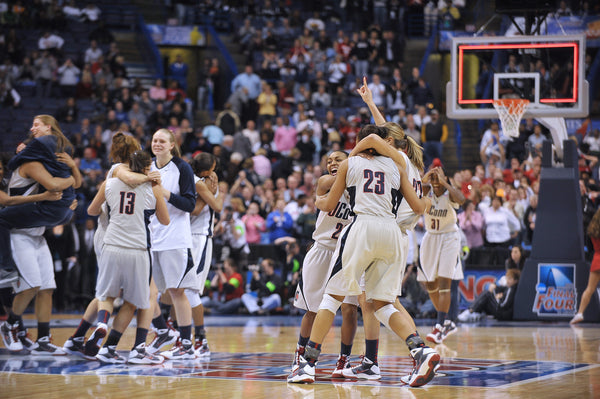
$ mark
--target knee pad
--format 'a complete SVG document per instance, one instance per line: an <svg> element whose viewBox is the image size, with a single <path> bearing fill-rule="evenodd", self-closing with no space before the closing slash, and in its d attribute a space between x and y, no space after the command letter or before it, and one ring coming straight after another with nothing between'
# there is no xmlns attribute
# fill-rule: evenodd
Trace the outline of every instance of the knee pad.
<svg viewBox="0 0 600 399"><path fill-rule="evenodd" d="M187 297L190 304L191 308L194 308L202 304L200 296L198 292L193 290L187 289L185 291L186 298Z"/></svg>
<svg viewBox="0 0 600 399"><path fill-rule="evenodd" d="M388 304L378 309L374 314L377 319L388 328L391 329L389 323L389 322L391 318L394 313L399 312L398 309L395 308L393 304Z"/></svg>
<svg viewBox="0 0 600 399"><path fill-rule="evenodd" d="M335 315L340 306L341 306L342 302L337 300L330 295L325 293L319 307L319 310L325 310L329 311Z"/></svg>
<svg viewBox="0 0 600 399"><path fill-rule="evenodd" d="M447 289L440 289L439 292L442 293L451 292L451 289L449 288Z"/></svg>

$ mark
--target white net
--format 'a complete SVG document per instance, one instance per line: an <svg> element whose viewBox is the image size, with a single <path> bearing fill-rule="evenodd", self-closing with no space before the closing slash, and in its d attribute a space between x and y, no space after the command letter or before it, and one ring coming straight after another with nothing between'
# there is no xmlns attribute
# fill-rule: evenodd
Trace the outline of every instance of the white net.
<svg viewBox="0 0 600 399"><path fill-rule="evenodd" d="M519 127L522 117L530 102L528 99L498 99L493 101L493 105L498 113L503 133L508 136L515 138L519 136Z"/></svg>

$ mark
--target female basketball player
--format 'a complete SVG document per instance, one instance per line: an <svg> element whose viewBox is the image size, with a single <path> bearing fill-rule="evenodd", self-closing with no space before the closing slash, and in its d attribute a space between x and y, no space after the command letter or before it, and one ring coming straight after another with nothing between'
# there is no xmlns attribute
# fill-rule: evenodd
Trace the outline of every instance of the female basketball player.
<svg viewBox="0 0 600 399"><path fill-rule="evenodd" d="M148 309L150 305L150 256L148 252L148 228L147 213L153 210L157 221L163 225L168 225L170 220L161 185L157 183L147 183L132 187L115 178L106 180L105 186L100 189L99 198L104 196L109 212L109 222L104 238L104 244L99 262L99 271L96 289L96 296L99 301L99 313L111 313L113 309L113 302L122 290L124 302L117 317L120 321L114 324L112 330L105 343L96 356L102 363L124 363L125 359L116 352L116 346L133 316L136 309ZM139 150L130 155L129 167L132 172L145 174L149 172L152 161L149 153ZM145 336L143 341L129 353L129 363L148 364L162 363L163 358L145 353ZM91 214L97 213L99 208L89 210Z"/></svg>
<svg viewBox="0 0 600 399"><path fill-rule="evenodd" d="M71 158L63 158L59 153L72 154L72 146L68 140L63 134L55 118L48 115L38 115L34 119L30 130L33 138L8 164L8 169L14 170L24 164L32 162L36 164L32 171L32 178L38 182L37 174L41 173L43 168L52 177L63 178L60 185L56 185L54 180L39 181L47 191L63 191L62 199L55 201L45 201L18 205L0 210L0 284L15 281L18 277L11 251L10 238L10 230L14 228L48 227L66 223L71 217L73 212L70 208L75 197L74 188L78 188L81 184L81 175L77 166Z"/></svg>
<svg viewBox="0 0 600 399"><path fill-rule="evenodd" d="M423 169L423 156L422 149L412 138L407 136L399 125L395 123L386 122L383 116L373 101L371 91L363 78L363 86L357 91L368 106L377 125L387 128L389 136L384 140L376 134L372 134L359 142L350 155L354 155L371 148L379 153L383 153L389 150L388 145L398 150L399 155L394 158L407 172L407 176L418 198L422 198L421 173ZM362 310L365 333L365 355L360 365L351 369L343 371L343 375L348 378L369 379L380 379L380 371L378 365L378 352L380 329L380 323L375 316L373 304L364 301L364 295L360 295L359 300ZM408 233L413 229L420 217L410 207L407 201L403 199L398 210L396 220L402 232L402 259L399 265L402 271L402 277L398 283L398 296L401 295L403 277L409 250L409 244ZM406 317L410 316L397 298L394 306Z"/></svg>
<svg viewBox="0 0 600 399"><path fill-rule="evenodd" d="M171 359L192 359L196 358L191 339L192 314L190 304L185 293L185 289L197 289L196 271L191 253L192 243L190 216L195 207L195 186L192 168L181 158L173 133L166 129L159 129L153 134L151 147L155 157L151 170L160 172L164 196L167 202L171 222L168 226L161 225L156 218L151 218L152 264L152 272L158 291L169 296L175 311L182 345L171 350L163 352L165 357ZM153 352L164 345L165 339L169 339L169 329L156 303L153 323L160 333L148 349Z"/></svg>
<svg viewBox="0 0 600 399"><path fill-rule="evenodd" d="M311 332L304 356L300 357L299 367L288 376L288 382L314 382L314 373L322 342L330 327L336 312L346 295L360 295L362 291L359 282L364 272L366 301L374 301L376 317L406 341L416 366L406 384L413 386L422 386L432 379L440 357L433 349L426 347L410 321L394 307L397 287L401 271L398 265L401 258L401 233L395 221L400 192L418 213L424 212L429 206L428 200L418 198L409 183L405 172L392 160L384 156L363 153L340 163L336 179L328 195L317 200L317 206L324 211L332 211L346 188L350 194L352 209L356 216L354 221L343 230L337 245L333 260L333 274L328 283ZM372 132L387 138L387 131L373 125L367 125L359 132L359 141Z"/></svg>
<svg viewBox="0 0 600 399"><path fill-rule="evenodd" d="M425 226L426 230L420 249L421 268L418 273L418 280L424 282L431 299L437 311L437 322L432 331L427 336L427 340L440 344L447 335L456 331L456 325L447 317L451 302L451 284L453 279L462 279L462 269L460 261L461 245L461 238L457 222L456 209L465 202L465 198L461 190L452 186L447 179L441 167L435 167L427 172L423 178L425 196L429 193L432 203L431 209L425 215Z"/></svg>
<svg viewBox="0 0 600 399"><path fill-rule="evenodd" d="M304 260L302 270L302 281L297 287L294 302L294 307L306 310L301 322L300 332L292 367L292 372L297 368L299 359L303 354L310 335L311 329L325 290L326 282L331 274L333 265L331 261L337 241L343 228L350 223L351 209L346 195L342 195L334 210L327 212L319 212L312 237L314 241ZM341 377L343 370L349 367L349 359L356 329L357 315L357 297L347 297L341 306L343 319L341 331L341 348L339 357L331 377ZM317 183L317 196L325 195L333 185L340 163L348 157L344 151L334 151L327 157L327 170L329 174L321 176Z"/></svg>
<svg viewBox="0 0 600 399"><path fill-rule="evenodd" d="M107 324L110 314L104 312L99 315L98 308L98 299L94 298L88 305L78 327L73 335L63 344L63 350L68 353L82 355L88 359L94 359L98 351L102 340L107 334ZM113 177L119 178L122 182L133 188L146 182L155 182L160 183L160 172L151 172L147 174L133 172L129 169L128 160L134 152L141 149L139 142L132 136L119 132L113 136L109 158L114 164L107 173L107 180ZM94 249L96 257L99 261L104 245L104 237L108 224L108 216L104 197L97 194L89 206L88 211L99 212L98 225L94 237ZM136 340L134 350L141 342L141 337L146 334L151 323L153 309L151 310L141 309L137 315L137 327ZM98 318L97 327L84 345L85 335L94 322ZM113 323L113 328L119 328L119 321L117 317ZM153 281L150 286L154 286Z"/></svg>
<svg viewBox="0 0 600 399"><path fill-rule="evenodd" d="M204 289L212 259L213 244L212 239L214 220L214 213L222 211L225 194L218 191L218 179L215 171L217 164L217 159L212 153L199 153L191 162L197 192L196 205L190 217L192 236L192 254L196 268L197 280L197 287L193 290L186 290L186 295L192 309L192 316L194 323L195 352L198 357L209 357L210 353L204 327L204 308L200 298Z"/></svg>

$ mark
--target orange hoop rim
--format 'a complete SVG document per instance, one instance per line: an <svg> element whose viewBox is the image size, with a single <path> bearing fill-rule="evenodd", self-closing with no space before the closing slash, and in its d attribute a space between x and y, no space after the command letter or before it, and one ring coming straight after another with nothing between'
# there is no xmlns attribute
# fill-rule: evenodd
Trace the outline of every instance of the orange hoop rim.
<svg viewBox="0 0 600 399"><path fill-rule="evenodd" d="M526 99L521 99L507 98L505 99L497 99L493 100L493 104L496 106L503 106L509 108L514 105L527 106L530 102L530 100Z"/></svg>

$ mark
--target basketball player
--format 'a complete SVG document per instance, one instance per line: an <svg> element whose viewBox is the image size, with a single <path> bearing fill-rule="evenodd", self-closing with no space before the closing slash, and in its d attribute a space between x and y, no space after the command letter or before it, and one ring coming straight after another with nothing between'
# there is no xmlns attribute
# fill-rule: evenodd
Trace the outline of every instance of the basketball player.
<svg viewBox="0 0 600 399"><path fill-rule="evenodd" d="M20 275L18 283L13 284L13 288L16 294L12 302L12 306L8 311L8 319L0 326L0 330L6 348L12 351L28 350L32 355L63 355L67 354L51 342L49 325L52 308L52 294L56 286L54 275L54 263L44 236L45 226L27 229L13 229L10 236L14 259ZM29 162L20 166L13 172L9 184L9 194L0 191L0 204L4 205L44 201L56 201L62 199L62 191L54 192L48 191L38 194L40 184L38 180L47 186L52 185L58 186L69 184L69 179L53 178L40 163ZM23 323L22 315L31 301L35 297L36 316L38 324L38 337L36 343L31 340ZM69 154L59 154L57 158L66 163L75 164ZM37 180L31 176L36 176Z"/></svg>
<svg viewBox="0 0 600 399"><path fill-rule="evenodd" d="M199 153L191 162L197 193L196 206L190 217L192 236L192 254L198 280L196 290L186 290L186 295L191 305L194 324L194 333L195 342L194 347L196 356L205 358L211 356L204 326L204 309L201 299L201 294L204 290L212 259L213 244L212 239L215 212L221 212L226 194L218 191L218 179L215 171L217 164L217 159L212 153Z"/></svg>
<svg viewBox="0 0 600 399"><path fill-rule="evenodd" d="M101 199L104 195L109 212L109 222L104 238L104 244L99 262L99 272L95 295L99 300L99 315L112 313L113 301L122 291L124 303L113 323L113 327L104 345L95 357L103 363L125 363L125 359L116 352L116 347L121 337L134 315L135 309L146 309L150 307L150 256L148 252L148 214L156 210L154 214L157 221L164 225L169 225L170 219L160 183L147 183L131 188L116 177L107 180L98 193ZM136 364L160 364L164 359L160 356L155 356L146 352L145 348L146 336L136 336L136 345L129 355L128 362ZM134 173L148 174L152 160L147 152L139 150L130 155L129 169ZM87 209L89 214L94 215L100 213L100 207Z"/></svg>
<svg viewBox="0 0 600 399"><path fill-rule="evenodd" d="M350 203L356 219L342 231L334 256L333 275L329 280L306 347L305 355L300 357L299 368L288 376L288 382L299 383L314 383L315 368L323 341L330 327L336 312L346 295L360 295L362 291L359 282L364 272L366 301L374 301L376 317L406 341L416 365L407 383L412 386L422 386L432 379L440 357L433 349L426 347L412 323L394 307L397 285L401 271L399 267L401 233L395 221L396 212L400 202L400 194L404 195L411 206L420 214L429 207L429 200L419 199L409 184L404 170L389 158L378 155L362 154L344 161L340 165L336 179L328 195L317 200L317 206L324 211L332 211L346 188L350 194ZM368 124L359 132L359 141L373 132L386 139L387 130Z"/></svg>
<svg viewBox="0 0 600 399"><path fill-rule="evenodd" d="M70 208L75 197L74 188L78 188L81 184L81 175L76 164L68 165L57 158L56 153L65 153L72 154L72 145L63 134L56 119L49 115L37 115L34 119L30 130L33 138L8 164L8 169L14 170L25 163L35 162L42 166L53 177L72 179L64 190L54 186L47 186L42 184L47 191L64 191L61 199L56 201L45 201L18 205L0 210L0 284L13 282L18 279L18 275L11 252L10 235L10 229L16 228L49 227L65 223L71 219L73 212Z"/></svg>
<svg viewBox="0 0 600 399"><path fill-rule="evenodd" d="M195 208L195 193L194 176L191 166L181 158L173 133L166 129L158 129L152 137L152 150L155 156L151 170L160 172L164 196L167 202L171 222L168 226L161 225L155 217L151 218L152 264L152 273L158 290L163 296L168 295L176 313L181 341L181 346L162 352L166 359L192 359L196 358L191 336L192 314L190 304L185 293L185 289L197 289L196 269L191 254L192 242L190 214ZM158 331L157 336L148 349L152 354L164 346L171 338L167 324L161 314L157 303L151 300L154 311L153 325Z"/></svg>
<svg viewBox="0 0 600 399"><path fill-rule="evenodd" d="M94 298L88 305L78 327L73 335L63 344L63 350L68 353L80 355L89 360L95 359L103 339L107 333L108 315L105 313L98 319L98 298ZM147 182L160 182L160 172L154 171L147 174L131 172L128 165L130 156L136 151L142 149L139 143L133 136L118 132L113 136L109 158L114 163L107 173L107 180L113 177L119 178L124 183L133 188ZM96 257L100 259L104 242L104 237L108 224L108 212L105 202L105 198L97 194L90 204L91 209L99 208L98 226L94 235L94 249ZM136 336L143 336L149 329L152 317L153 309L140 309L137 314L137 329ZM86 333L97 319L97 327L84 345ZM150 286L154 286L153 279Z"/></svg>
<svg viewBox="0 0 600 399"><path fill-rule="evenodd" d="M393 159L406 170L408 179L412 185L418 198L422 198L421 173L423 169L423 154L422 149L411 137L407 136L402 128L396 123L387 122L373 101L371 91L364 76L362 87L356 90L369 108L376 124L387 129L389 136L384 140L376 134L372 134L360 141L350 154L354 155L371 148L380 153L389 151L388 145L398 150L399 156L391 152ZM372 303L366 302L363 294L359 298L362 311L365 334L365 355L360 365L351 369L344 371L343 376L349 378L367 379L371 380L380 378L380 371L378 365L378 352L380 329L380 324L375 315ZM397 213L397 222L402 232L402 260L399 265L403 272L398 287L398 295L400 297L405 267L409 251L409 243L408 232L412 230L420 218L412 209L405 199L403 199ZM397 297L394 305L398 311L409 316Z"/></svg>
<svg viewBox="0 0 600 399"><path fill-rule="evenodd" d="M350 222L351 210L345 193L331 212L319 212L312 237L314 241L303 262L301 281L297 286L294 302L294 307L306 310L301 322L300 332L292 367L293 372L298 366L299 357L303 355L308 342L312 326L324 293L327 280L331 274L333 265L331 261L337 241L342 230ZM349 368L349 361L357 323L357 297L346 297L342 305L341 350L332 377L341 377L344 369ZM329 174L321 176L317 183L316 196L325 195L333 185L340 163L348 157L344 151L334 151L327 157L327 170Z"/></svg>
<svg viewBox="0 0 600 399"><path fill-rule="evenodd" d="M427 340L439 344L449 335L457 331L456 325L448 316L451 300L451 286L452 280L462 278L462 268L460 259L461 247L461 238L457 222L456 209L465 202L465 198L461 190L452 186L446 177L441 167L435 167L427 172L423 178L424 188L424 194L431 198L432 206L424 217L426 230L420 249L421 268L417 277L418 281L424 282L433 304L437 311L437 321L431 333L426 336Z"/></svg>

